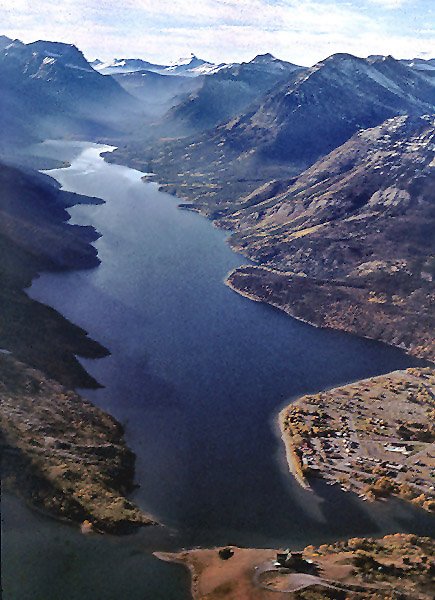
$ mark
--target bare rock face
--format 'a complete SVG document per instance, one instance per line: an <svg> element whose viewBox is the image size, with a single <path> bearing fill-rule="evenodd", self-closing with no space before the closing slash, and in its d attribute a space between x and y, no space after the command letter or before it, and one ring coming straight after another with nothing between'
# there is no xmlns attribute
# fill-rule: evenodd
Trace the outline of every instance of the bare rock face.
<svg viewBox="0 0 435 600"><path fill-rule="evenodd" d="M356 274L375 270L385 263L383 270L405 270L406 255L413 253L424 261L418 266L424 270L428 249L430 220L435 214L433 188L435 177L435 166L433 162L433 148L435 133L435 122L433 118L412 118L405 116L388 120L378 127L362 131L300 175L287 189L251 208L243 209L227 221L227 225L237 227L240 232L233 237L233 245L246 249L252 258L263 263L271 262L275 266L312 276L324 275L339 277L350 275L355 268ZM364 237L364 248L360 242Z"/></svg>
<svg viewBox="0 0 435 600"><path fill-rule="evenodd" d="M435 122L432 117L414 118L404 116L390 119L378 127L360 132L305 172L283 192L255 206L241 210L222 224L237 229L231 241L233 247L258 263L261 268L245 267L229 276L231 286L247 295L280 307L290 314L318 325L342 329L402 347L417 356L433 359L435 355L433 340L434 317L431 307L435 295L433 284L435 240L433 234L435 211L435 165L433 157Z"/></svg>
<svg viewBox="0 0 435 600"><path fill-rule="evenodd" d="M122 428L115 419L56 382L47 378L39 371L29 368L8 355L0 353L0 441L2 453L2 477L5 484L17 491L32 505L60 518L86 525L86 530L116 533L128 533L140 526L155 524L152 518L141 512L126 496L133 488L134 466L135 456L125 445Z"/></svg>

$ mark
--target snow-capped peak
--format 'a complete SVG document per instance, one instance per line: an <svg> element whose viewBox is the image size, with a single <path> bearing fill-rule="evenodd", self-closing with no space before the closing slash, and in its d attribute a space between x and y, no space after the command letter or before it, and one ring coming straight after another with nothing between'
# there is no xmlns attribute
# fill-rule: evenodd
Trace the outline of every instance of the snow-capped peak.
<svg viewBox="0 0 435 600"><path fill-rule="evenodd" d="M134 59L116 58L110 61L93 61L92 65L95 69L104 74L108 74L131 73L143 70L155 72L164 75L181 75L191 77L210 74L215 72L225 66L224 64L217 65L199 58L192 52L189 56L181 58L167 65L154 64L142 59Z"/></svg>
<svg viewBox="0 0 435 600"><path fill-rule="evenodd" d="M207 62L200 59L198 59L194 53L192 53L187 57L182 57L177 60L170 62L168 68L182 66L189 65L193 63L200 62L202 63Z"/></svg>
<svg viewBox="0 0 435 600"><path fill-rule="evenodd" d="M218 65L199 58L194 54L192 53L188 58L181 58L173 63L165 69L165 74L171 74L188 76L193 77L193 76L206 75L216 72L227 65L223 63Z"/></svg>

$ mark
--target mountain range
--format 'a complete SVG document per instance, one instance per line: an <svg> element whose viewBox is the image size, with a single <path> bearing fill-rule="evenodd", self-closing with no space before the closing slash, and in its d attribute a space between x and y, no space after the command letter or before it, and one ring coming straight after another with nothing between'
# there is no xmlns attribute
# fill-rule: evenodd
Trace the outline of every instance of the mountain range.
<svg viewBox="0 0 435 600"><path fill-rule="evenodd" d="M170 65L157 65L141 59L116 59L109 64L97 60L89 63L77 47L59 42L39 41L28 44L2 36L0 40L0 110L4 118L2 124L2 146L6 155L11 146L22 146L26 143L68 135L85 139L106 138L114 139L133 138L132 132L141 132L145 139L162 135L186 135L206 129L238 113L252 101L296 69L297 67L268 55L258 57L249 63L226 65L215 65L193 56Z"/></svg>
<svg viewBox="0 0 435 600"><path fill-rule="evenodd" d="M173 67L163 67L135 59L127 59L116 61L110 66L97 65L96 68L101 72L109 74L131 94L143 102L155 119L145 137L168 137L183 136L208 129L238 114L279 83L289 79L291 75L303 68L278 59L269 54L256 56L251 62L223 65L212 65L194 57L187 63L182 62Z"/></svg>
<svg viewBox="0 0 435 600"><path fill-rule="evenodd" d="M129 73L146 70L164 75L177 75L193 77L213 73L226 66L224 63L217 65L197 57L193 53L188 57L179 59L172 64L164 65L149 62L145 60L133 58L113 59L113 61L103 62L97 59L91 63L94 68L103 74L110 75L125 73Z"/></svg>
<svg viewBox="0 0 435 600"><path fill-rule="evenodd" d="M194 203L197 208L213 218L220 218L238 209L244 198L259 186L273 180L286 181L294 177L317 160L344 142L361 129L376 126L388 118L402 114L420 115L433 113L435 109L435 80L390 57L362 59L346 54L336 54L310 68L292 72L285 82L281 81L249 106L247 110L212 129L181 139L141 145L140 140L131 140L131 144L115 152L109 160L127 161L134 156L136 166L142 159L145 169L154 171L165 184L167 189ZM173 110L180 110L182 105Z"/></svg>
<svg viewBox="0 0 435 600"><path fill-rule="evenodd" d="M282 82L289 82L303 68L288 62L277 59L270 54L256 56L251 62L229 65L221 68L204 79L202 86L173 108L165 117L167 127L179 128L184 133L207 130L243 112L251 103L260 98L268 91Z"/></svg>

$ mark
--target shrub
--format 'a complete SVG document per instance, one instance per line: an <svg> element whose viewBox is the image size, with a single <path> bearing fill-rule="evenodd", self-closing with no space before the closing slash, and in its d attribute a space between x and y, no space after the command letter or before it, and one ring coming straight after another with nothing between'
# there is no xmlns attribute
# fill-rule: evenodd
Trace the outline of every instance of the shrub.
<svg viewBox="0 0 435 600"><path fill-rule="evenodd" d="M368 573L372 571L376 570L382 565L377 561L370 555L359 550L353 558L353 565L363 573Z"/></svg>
<svg viewBox="0 0 435 600"><path fill-rule="evenodd" d="M227 560L231 558L234 554L234 552L231 548L227 547L219 550L219 557L223 560Z"/></svg>

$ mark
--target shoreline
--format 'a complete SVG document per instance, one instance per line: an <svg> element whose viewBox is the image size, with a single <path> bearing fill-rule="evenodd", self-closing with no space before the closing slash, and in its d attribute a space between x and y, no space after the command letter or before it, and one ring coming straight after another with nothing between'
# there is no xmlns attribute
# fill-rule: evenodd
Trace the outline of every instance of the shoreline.
<svg viewBox="0 0 435 600"><path fill-rule="evenodd" d="M257 269L263 271L265 270L272 273L277 272L276 270L271 269L257 265L242 265L241 267L237 267L229 272L225 277L224 284L237 294L250 300L259 303L265 304L279 310L288 316L300 322L311 326L317 329L328 329L336 331L341 331L333 328L324 327L312 321L305 319L290 312L281 305L262 298L254 293L243 290L234 285L231 279L232 276L238 274L243 271L243 267L246 266L253 269ZM235 253L237 251L232 248ZM365 336L357 336L361 338ZM372 338L364 338L368 340Z"/></svg>
<svg viewBox="0 0 435 600"><path fill-rule="evenodd" d="M126 446L123 428L117 420L77 394L45 376L42 372L25 365L10 355L1 354L0 359L0 392L2 396L0 411L0 444L2 452L2 478L5 488L16 493L37 510L58 520L81 525L83 534L92 531L101 533L128 534L140 527L161 524L140 510L128 497L134 488L135 454Z"/></svg>
<svg viewBox="0 0 435 600"><path fill-rule="evenodd" d="M402 351L408 356L416 358L434 366L435 362L432 348L422 348L412 345L408 346L403 343L395 343L387 338L366 334L359 330L358 326L353 322L340 321L334 322L335 317L341 318L340 313L326 313L318 315L318 322L312 319L301 316L297 311L299 307L292 306L288 303L271 300L271 289L266 285L267 294L263 296L256 292L243 289L234 283L234 278L248 276L253 272L257 271L263 275L269 275L273 277L294 277L294 287L311 286L318 289L309 290L314 294L313 301L317 299L316 293L322 292L322 286L332 286L339 290L340 286L331 282L312 280L292 273L282 272L259 265L243 265L230 271L226 277L225 284L236 293L253 301L269 305L283 312L291 318L316 328L344 333L355 336L361 339L371 340ZM298 291L289 287L287 291L292 291L294 297L298 300ZM332 318L334 325L329 322ZM343 288L350 287L343 284Z"/></svg>
<svg viewBox="0 0 435 600"><path fill-rule="evenodd" d="M122 427L117 420L72 391L78 388L96 389L101 386L82 366L77 357L96 359L110 355L109 351L57 310L31 297L27 292L32 282L46 272L74 271L98 266L100 262L94 243L100 236L90 225L69 225L71 207L80 204L105 204L101 199L66 191L50 173L58 169L71 168L71 161L62 161L61 166L25 172L15 167L3 167L9 178L4 188L5 199L23 186L22 180L12 176L18 173L23 180L33 185L43 207L52 208L52 216L35 209L35 221L40 224L39 238L26 239L25 252L14 240L5 249L5 283L0 306L4 305L1 344L10 354L0 354L0 369L5 378L0 384L4 394L1 409L0 445L10 459L2 471L10 490L23 498L30 507L58 520L79 525L85 522L97 531L123 534L139 526L158 524L156 520L138 509L128 498L134 487L134 453L127 448ZM52 406L46 405L47 418L41 418L41 406L45 403L37 396L42 385L52 399ZM31 388L23 387L17 396L15 389L19 381L27 379ZM85 425L64 421L67 414L82 421ZM46 449L39 432L49 429ZM76 463L67 468L69 454L76 457ZM100 153L116 149L104 143ZM9 406L10 398L15 398L16 406L14 410ZM74 250L64 258L65 248ZM47 250L43 243L46 237L50 243ZM34 429L28 429L26 423L34 423ZM64 454L65 461L58 464L59 457ZM81 481L84 487L81 493L77 486ZM16 381L7 374L15 371ZM83 435L87 436L80 446L78 442ZM34 397L29 396L29 390L34 392ZM95 473L89 480L88 473ZM57 236L52 240L53 230ZM46 330L51 335L46 339Z"/></svg>
<svg viewBox="0 0 435 600"><path fill-rule="evenodd" d="M184 551L181 551L176 553L157 551L152 553L157 559L170 564L177 564L182 566L189 572L190 578L190 592L192 596L193 600L198 600L198 578L196 574L194 566L186 559L183 560L179 555ZM185 552L192 552L189 550Z"/></svg>
<svg viewBox="0 0 435 600"><path fill-rule="evenodd" d="M278 415L278 421L281 440L284 446L285 454L289 472L294 478L297 483L304 489L308 491L313 491L308 481L303 472L301 461L297 453L293 442L290 435L286 435L285 424L285 413L287 407L281 410Z"/></svg>

